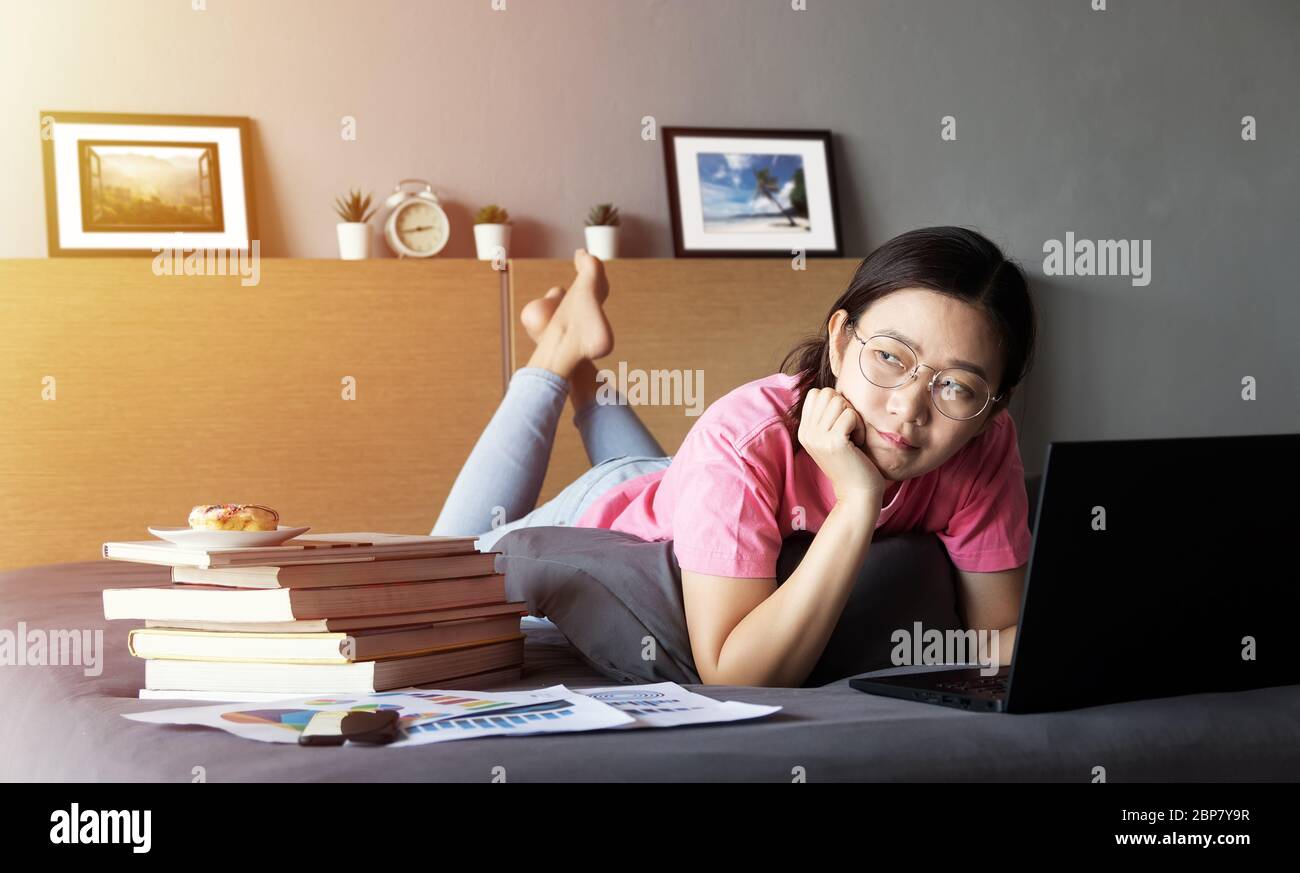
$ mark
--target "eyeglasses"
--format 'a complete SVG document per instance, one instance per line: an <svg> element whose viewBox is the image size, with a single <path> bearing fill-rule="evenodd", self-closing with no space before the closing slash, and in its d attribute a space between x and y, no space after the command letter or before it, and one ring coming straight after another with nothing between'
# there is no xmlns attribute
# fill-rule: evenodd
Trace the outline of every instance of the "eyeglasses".
<svg viewBox="0 0 1300 873"><path fill-rule="evenodd" d="M947 368L939 371L927 364L919 363L916 355L909 345L891 336L875 335L865 340L860 337L854 324L852 328L855 339L862 344L859 355L859 367L864 377L873 385L892 390L909 383L916 378L922 366L935 371L929 381L928 387L932 403L946 417L956 420L968 420L981 414L989 403L999 401L1003 395L992 396L987 382L977 374L962 368Z"/></svg>

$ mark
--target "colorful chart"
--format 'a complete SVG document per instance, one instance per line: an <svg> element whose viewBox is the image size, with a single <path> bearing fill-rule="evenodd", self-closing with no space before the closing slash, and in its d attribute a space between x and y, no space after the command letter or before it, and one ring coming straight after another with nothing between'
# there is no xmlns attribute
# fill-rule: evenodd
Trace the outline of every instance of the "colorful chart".
<svg viewBox="0 0 1300 873"><path fill-rule="evenodd" d="M409 696L420 697L440 705L447 705L462 706L470 711L490 707L496 707L508 702L478 697L468 697L446 694L439 692L408 692Z"/></svg>
<svg viewBox="0 0 1300 873"><path fill-rule="evenodd" d="M280 727L300 733L318 710L308 709L262 709L260 710L245 710L223 713L219 716L224 720L240 724L256 724Z"/></svg>
<svg viewBox="0 0 1300 873"><path fill-rule="evenodd" d="M305 709L296 708L292 709L267 709L243 710L221 713L221 718L238 724L259 724L280 727L300 732L317 712L329 710ZM393 705L367 704L360 704L352 707L347 707L347 711L375 711L379 709L399 709L403 707ZM316 701L308 701L309 704L328 706L336 701L327 699ZM337 701L344 704L351 701Z"/></svg>
<svg viewBox="0 0 1300 873"><path fill-rule="evenodd" d="M485 731L502 729L511 730L543 722L560 720L575 714L568 701L547 701L538 704L522 705L507 712L457 716L402 728L407 736L413 736L422 733L452 732L468 735Z"/></svg>

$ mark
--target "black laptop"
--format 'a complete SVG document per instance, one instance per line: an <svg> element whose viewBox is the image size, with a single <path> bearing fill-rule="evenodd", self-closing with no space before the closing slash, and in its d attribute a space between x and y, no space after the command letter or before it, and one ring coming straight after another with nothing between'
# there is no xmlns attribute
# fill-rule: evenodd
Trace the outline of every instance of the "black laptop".
<svg viewBox="0 0 1300 873"><path fill-rule="evenodd" d="M851 680L850 685L860 691L980 711L1023 713L1060 710L1130 700L1300 683L1300 434L1050 443L1037 501L1031 550L1012 663L995 671L971 667Z"/></svg>

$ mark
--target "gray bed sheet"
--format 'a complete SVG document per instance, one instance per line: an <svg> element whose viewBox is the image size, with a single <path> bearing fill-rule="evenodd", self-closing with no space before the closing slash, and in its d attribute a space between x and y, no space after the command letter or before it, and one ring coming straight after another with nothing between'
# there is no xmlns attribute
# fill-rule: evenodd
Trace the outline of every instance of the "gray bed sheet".
<svg viewBox="0 0 1300 873"><path fill-rule="evenodd" d="M711 697L782 706L781 712L763 719L721 725L465 740L396 750L353 746L309 748L253 742L205 727L149 725L122 719L121 714L193 703L139 700L144 663L126 653L126 632L139 622L103 620L101 589L167 582L167 568L97 560L0 572L0 628L16 632L21 620L31 629L104 629L104 669L98 677L86 676L82 667L0 666L0 780L190 782L200 766L207 781L489 781L501 766L508 781L884 781L1091 781L1094 767L1105 766L1108 781L1300 780L1300 686L1178 697L1035 715L982 714L864 694L841 682L805 689L692 685L688 689ZM528 622L525 677L494 689L543 687L561 682L573 688L615 684L580 661L559 631L544 622Z"/></svg>

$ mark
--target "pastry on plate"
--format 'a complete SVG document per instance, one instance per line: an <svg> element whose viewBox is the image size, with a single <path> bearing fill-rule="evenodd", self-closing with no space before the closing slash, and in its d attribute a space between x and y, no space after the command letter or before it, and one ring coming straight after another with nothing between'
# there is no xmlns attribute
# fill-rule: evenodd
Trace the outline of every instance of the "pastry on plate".
<svg viewBox="0 0 1300 873"><path fill-rule="evenodd" d="M193 529L247 531L277 531L279 518L278 511L265 506L253 504L228 504L195 505L188 518L189 526Z"/></svg>

